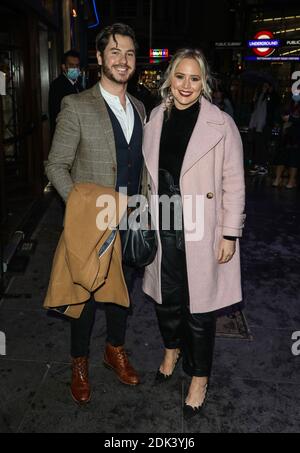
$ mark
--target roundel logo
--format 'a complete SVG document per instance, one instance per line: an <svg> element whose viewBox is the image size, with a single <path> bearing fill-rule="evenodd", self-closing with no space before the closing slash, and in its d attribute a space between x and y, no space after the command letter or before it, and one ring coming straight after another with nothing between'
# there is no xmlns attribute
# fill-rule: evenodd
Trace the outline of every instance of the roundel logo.
<svg viewBox="0 0 300 453"><path fill-rule="evenodd" d="M273 54L275 50L275 48L269 47L254 47L253 50L255 54L261 57L267 57ZM273 33L269 31L259 31L255 36L255 40L272 40L274 37Z"/></svg>

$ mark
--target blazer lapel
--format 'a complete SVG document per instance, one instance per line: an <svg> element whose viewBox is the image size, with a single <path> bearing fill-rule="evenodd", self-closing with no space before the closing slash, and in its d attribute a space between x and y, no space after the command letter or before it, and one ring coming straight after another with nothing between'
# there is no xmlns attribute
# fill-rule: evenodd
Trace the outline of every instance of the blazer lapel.
<svg viewBox="0 0 300 453"><path fill-rule="evenodd" d="M110 118L103 98L100 90L98 82L93 88L94 105L99 114L99 121L101 129L105 134L110 151L113 158L113 162L116 164L117 160L116 155L116 148L114 134Z"/></svg>
<svg viewBox="0 0 300 453"><path fill-rule="evenodd" d="M197 161L198 161L218 144L223 137L222 132L215 126L224 124L223 118L220 112L214 108L212 106L205 98L202 98L201 103L201 108L200 113L189 143L187 149L183 163L181 173L181 179L187 171L194 166Z"/></svg>
<svg viewBox="0 0 300 453"><path fill-rule="evenodd" d="M159 161L160 141L164 118L164 107L161 105L150 120L146 125L144 129L144 136L143 153L146 165L151 177L155 187L156 193L158 192L158 181Z"/></svg>

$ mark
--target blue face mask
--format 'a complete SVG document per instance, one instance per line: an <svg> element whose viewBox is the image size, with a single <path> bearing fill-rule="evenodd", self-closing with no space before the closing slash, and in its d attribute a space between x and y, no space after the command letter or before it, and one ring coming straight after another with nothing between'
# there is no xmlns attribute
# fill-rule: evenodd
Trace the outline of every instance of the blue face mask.
<svg viewBox="0 0 300 453"><path fill-rule="evenodd" d="M295 101L293 102L298 102L299 104L300 100L300 93L298 94L294 94L292 97L292 99Z"/></svg>
<svg viewBox="0 0 300 453"><path fill-rule="evenodd" d="M67 76L70 80L75 81L78 79L81 74L81 72L79 68L69 68L67 72Z"/></svg>

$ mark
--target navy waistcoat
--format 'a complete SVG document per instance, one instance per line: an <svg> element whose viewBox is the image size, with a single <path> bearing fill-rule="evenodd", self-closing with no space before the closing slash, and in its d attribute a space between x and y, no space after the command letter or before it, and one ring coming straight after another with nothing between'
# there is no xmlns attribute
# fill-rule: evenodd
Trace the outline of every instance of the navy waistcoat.
<svg viewBox="0 0 300 453"><path fill-rule="evenodd" d="M119 191L120 187L127 187L128 196L136 195L139 191L139 184L143 161L142 148L143 128L141 120L134 106L133 107L135 117L133 133L129 145L124 134L121 126L117 118L107 103L106 104L111 121L113 129L115 141L117 161L117 178L116 191Z"/></svg>

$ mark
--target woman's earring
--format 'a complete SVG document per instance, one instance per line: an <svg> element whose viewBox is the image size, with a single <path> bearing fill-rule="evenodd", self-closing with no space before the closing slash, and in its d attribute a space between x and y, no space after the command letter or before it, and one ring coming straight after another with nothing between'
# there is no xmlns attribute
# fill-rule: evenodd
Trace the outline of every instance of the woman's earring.
<svg viewBox="0 0 300 453"><path fill-rule="evenodd" d="M167 103L166 103L168 108L172 108L172 107L174 103L174 96L172 95L171 91L170 91L167 97Z"/></svg>

